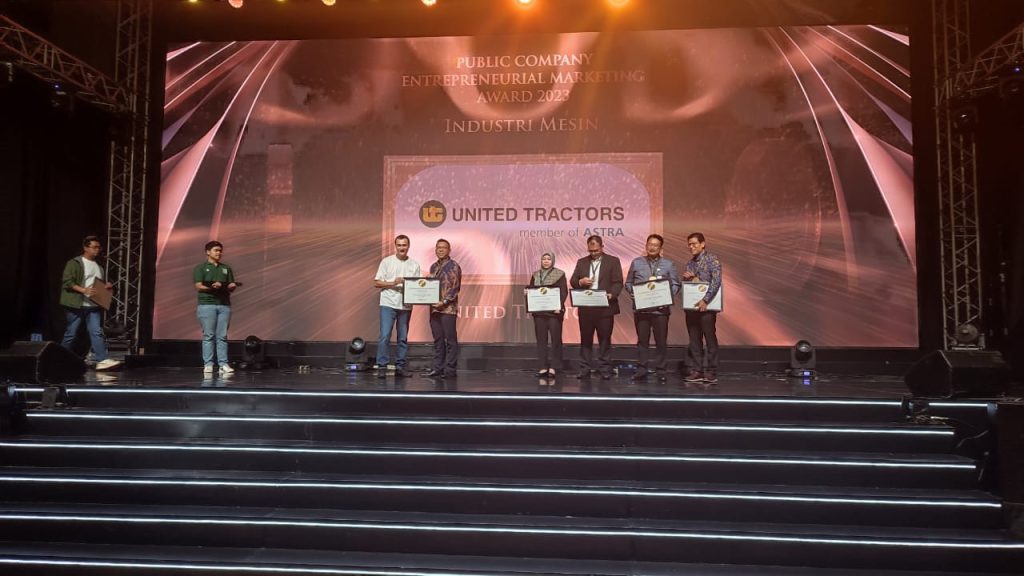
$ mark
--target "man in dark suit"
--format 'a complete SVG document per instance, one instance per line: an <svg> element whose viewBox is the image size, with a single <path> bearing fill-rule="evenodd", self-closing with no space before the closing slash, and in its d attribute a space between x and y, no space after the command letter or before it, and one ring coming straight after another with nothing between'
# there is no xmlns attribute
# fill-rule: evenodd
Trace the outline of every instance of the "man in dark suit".
<svg viewBox="0 0 1024 576"><path fill-rule="evenodd" d="M607 307L579 307L578 312L581 338L580 351L581 364L578 378L587 378L595 367L593 360L593 335L597 333L599 350L596 368L604 379L611 379L612 369L610 358L611 340L614 323L614 316L619 313L618 297L623 288L622 268L619 259L603 253L603 240L600 236L594 235L587 238L588 256L578 260L570 280L571 287L575 289L589 289L606 291L609 302Z"/></svg>

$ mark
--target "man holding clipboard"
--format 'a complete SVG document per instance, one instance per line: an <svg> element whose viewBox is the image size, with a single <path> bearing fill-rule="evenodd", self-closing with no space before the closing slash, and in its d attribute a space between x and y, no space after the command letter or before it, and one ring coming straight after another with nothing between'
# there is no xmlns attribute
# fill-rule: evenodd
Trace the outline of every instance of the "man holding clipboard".
<svg viewBox="0 0 1024 576"><path fill-rule="evenodd" d="M671 312L672 298L680 291L681 283L676 267L672 261L662 256L664 240L660 234L652 234L647 237L644 255L633 260L627 273L625 287L633 298L634 320L637 336L638 368L632 380L645 380L648 375L648 359L651 334L653 330L656 349L655 371L661 381L666 380L667 370L667 344L669 319Z"/></svg>
<svg viewBox="0 0 1024 576"><path fill-rule="evenodd" d="M591 370L595 368L593 361L593 336L597 333L599 349L596 368L605 380L610 379L612 374L610 355L614 316L620 313L618 297L623 288L622 268L619 259L603 253L603 238L594 234L587 239L588 255L578 260L570 281L573 292L573 304L578 310L580 330L580 371L577 377L581 379L589 377ZM595 296L604 298L604 302L589 302Z"/></svg>
<svg viewBox="0 0 1024 576"><path fill-rule="evenodd" d="M688 282L704 282L708 284L705 294L693 307L685 310L686 324L689 338L688 357L689 372L685 378L686 382L700 382L717 383L718 351L718 343L716 331L717 310L709 310L709 305L715 301L722 287L722 268L719 258L706 250L705 236L700 231L688 235L687 242L692 257L687 263L686 270L683 274L683 279ZM707 345L706 367L705 369L704 346L705 341ZM683 302L685 308L688 302Z"/></svg>
<svg viewBox="0 0 1024 576"><path fill-rule="evenodd" d="M62 341L62 347L72 351L74 341L83 322L87 328L94 357L96 361L95 369L99 371L106 370L119 366L121 362L107 357L107 349L103 329L103 311L110 307L113 284L105 281L103 270L96 261L102 248L97 236L85 236L82 245L83 254L67 261L63 270L60 303L66 314L67 326Z"/></svg>

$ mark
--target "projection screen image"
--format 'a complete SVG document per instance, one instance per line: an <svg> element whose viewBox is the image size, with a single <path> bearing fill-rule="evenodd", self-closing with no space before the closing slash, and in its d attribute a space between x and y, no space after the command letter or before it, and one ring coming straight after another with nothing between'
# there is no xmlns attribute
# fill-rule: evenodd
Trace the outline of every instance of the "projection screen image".
<svg viewBox="0 0 1024 576"><path fill-rule="evenodd" d="M205 259L203 244L218 239L242 287L233 295L232 340L254 334L268 340L345 341L357 336L376 339L379 295L372 278L398 233L411 237L411 256L428 269L437 238L447 239L464 274L459 313L459 340L482 343L532 343L533 331L522 290L548 250L567 273L586 252L586 236L598 233L624 266L642 253L648 233L665 236L664 255L682 267L688 258L686 235L700 231L723 264L725 293L717 330L723 345L786 346L803 337L822 347L917 347L918 340L909 39L906 29L860 25L466 37L229 42L169 46L167 54L153 338L199 340L192 269ZM636 342L627 295L612 338L617 345ZM410 341L430 341L427 312L417 306L410 326ZM686 328L678 305L670 325L670 344L686 344ZM565 342L579 342L578 323L566 321Z"/></svg>

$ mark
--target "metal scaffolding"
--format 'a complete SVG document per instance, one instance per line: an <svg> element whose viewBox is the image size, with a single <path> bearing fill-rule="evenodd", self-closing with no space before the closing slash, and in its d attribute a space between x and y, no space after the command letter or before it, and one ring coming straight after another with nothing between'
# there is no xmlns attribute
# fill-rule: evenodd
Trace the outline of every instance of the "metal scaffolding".
<svg viewBox="0 0 1024 576"><path fill-rule="evenodd" d="M112 347L135 352L138 344L140 318L142 314L144 236L150 97L149 92L153 10L152 0L118 0L115 80L128 94L128 103L124 129L110 142L107 241L107 278L118 286L107 321L114 320L126 329L123 336L111 340Z"/></svg>
<svg viewBox="0 0 1024 576"><path fill-rule="evenodd" d="M974 134L962 124L971 121L971 98L998 88L1001 70L1020 59L1024 51L1024 26L1020 26L980 54L972 57L970 39L969 0L933 0L933 35L938 186L940 210L941 263L944 348L962 347L966 344L957 338L960 328L972 326L978 331L978 340L968 345L985 349L985 335L977 173L977 152Z"/></svg>

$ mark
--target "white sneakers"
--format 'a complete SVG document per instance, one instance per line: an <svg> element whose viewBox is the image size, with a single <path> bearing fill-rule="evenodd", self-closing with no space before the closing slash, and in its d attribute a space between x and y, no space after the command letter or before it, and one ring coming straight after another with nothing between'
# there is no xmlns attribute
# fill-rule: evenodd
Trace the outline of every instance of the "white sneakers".
<svg viewBox="0 0 1024 576"><path fill-rule="evenodd" d="M121 361L110 358L101 361L96 364L95 369L96 371L100 371L109 370L119 366L123 363Z"/></svg>
<svg viewBox="0 0 1024 576"><path fill-rule="evenodd" d="M221 374L227 374L234 373L235 371L231 366L227 364L222 364L224 365L220 365L220 370Z"/></svg>
<svg viewBox="0 0 1024 576"><path fill-rule="evenodd" d="M204 374L212 374L214 371L214 366L212 365L205 365L203 371Z"/></svg>

